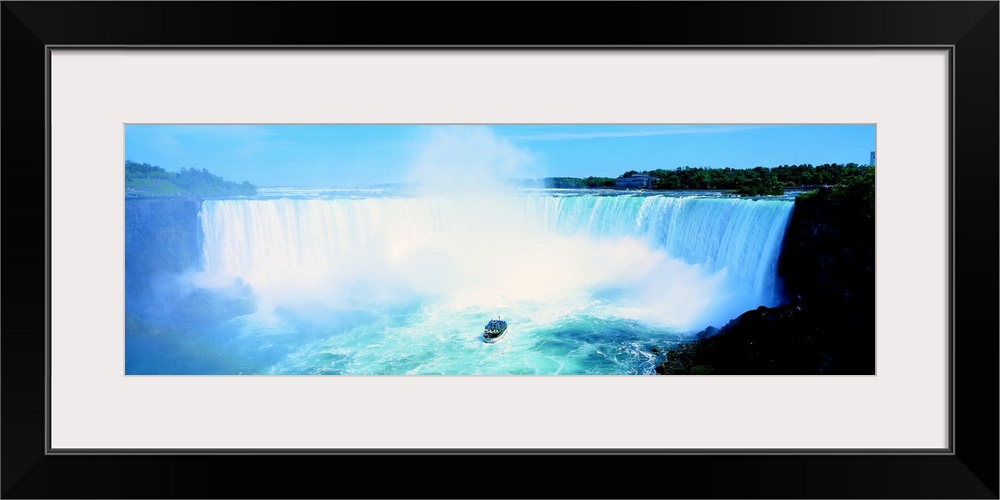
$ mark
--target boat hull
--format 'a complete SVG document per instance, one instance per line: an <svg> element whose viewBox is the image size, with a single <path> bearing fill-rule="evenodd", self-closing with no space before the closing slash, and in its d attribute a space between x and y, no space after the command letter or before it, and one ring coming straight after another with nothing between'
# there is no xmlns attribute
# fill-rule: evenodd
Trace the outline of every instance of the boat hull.
<svg viewBox="0 0 1000 500"><path fill-rule="evenodd" d="M487 336L484 334L482 338L485 343L495 343L506 335L509 330L509 327L498 335L494 337Z"/></svg>

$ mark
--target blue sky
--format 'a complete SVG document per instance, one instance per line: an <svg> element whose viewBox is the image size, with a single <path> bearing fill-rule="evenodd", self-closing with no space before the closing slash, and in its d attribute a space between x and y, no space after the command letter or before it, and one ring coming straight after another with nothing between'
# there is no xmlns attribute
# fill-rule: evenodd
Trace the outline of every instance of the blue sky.
<svg viewBox="0 0 1000 500"><path fill-rule="evenodd" d="M486 179L601 176L614 178L629 170L672 169L685 166L747 168L758 166L772 167L783 164L868 163L870 152L875 150L875 125L851 125L126 125L125 130L125 159L160 166L171 172L186 168L205 169L228 180L266 186L349 186L435 179Z"/></svg>

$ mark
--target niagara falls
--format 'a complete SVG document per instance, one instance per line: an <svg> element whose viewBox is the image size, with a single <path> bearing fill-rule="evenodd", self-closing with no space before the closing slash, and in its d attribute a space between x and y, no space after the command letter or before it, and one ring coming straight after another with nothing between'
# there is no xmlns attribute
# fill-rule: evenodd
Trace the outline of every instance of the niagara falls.
<svg viewBox="0 0 1000 500"><path fill-rule="evenodd" d="M654 375L658 373L725 373L726 359L713 360L694 348L741 337L738 330L763 320L776 331L805 331L800 324L827 313L800 283L803 273L782 271L795 257L788 255L795 208L860 179L874 166L836 165L742 169L681 168L620 172L615 176L531 176L558 154L478 126L416 133L421 140L397 176L375 169L346 169L352 180L317 178L308 186L290 176L282 186L279 167L266 167L270 186L230 182L204 169L182 169L176 173L144 163L126 162L125 275L125 375ZM701 135L699 131L674 134L633 134L640 139ZM483 335L498 320L506 329L498 339ZM802 361L823 368L821 356L806 355ZM795 322L793 328L770 320L772 316ZM704 131L725 137L727 130Z"/></svg>

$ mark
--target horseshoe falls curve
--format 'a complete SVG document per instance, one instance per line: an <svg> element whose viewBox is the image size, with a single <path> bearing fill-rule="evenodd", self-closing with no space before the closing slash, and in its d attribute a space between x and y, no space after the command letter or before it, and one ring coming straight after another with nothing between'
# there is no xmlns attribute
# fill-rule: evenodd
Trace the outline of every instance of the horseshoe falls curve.
<svg viewBox="0 0 1000 500"><path fill-rule="evenodd" d="M472 194L401 195L374 190L329 191L274 188L251 198L203 200L194 214L201 254L199 265L174 277L174 304L164 306L145 291L126 297L126 312L151 324L134 321L126 324L126 373L261 374L466 374L651 374L665 347L687 340L709 325L720 327L746 310L782 303L781 288L776 276L778 256L794 202L781 198L748 199L706 194L627 193L611 191L527 190ZM235 284L250 295L252 309L218 307L210 298L224 296ZM509 322L509 332L495 344L480 340L485 323L496 316ZM165 314L147 321L138 304L154 304Z"/></svg>
<svg viewBox="0 0 1000 500"><path fill-rule="evenodd" d="M403 196L374 193L292 195L276 189L269 197L203 200L198 216L202 232L202 267L186 277L195 287L221 287L236 281L251 288L257 311L220 322L189 327L189 334L199 340L198 360L187 359L171 368L145 364L138 372L177 370L199 373L317 374L637 374L654 372L656 347L683 341L710 324L719 327L748 309L778 305L782 299L775 268L793 203L790 199L751 199L717 196L545 190L527 190L485 195L446 194ZM511 330L495 345L481 342L483 324L498 316L508 321Z"/></svg>

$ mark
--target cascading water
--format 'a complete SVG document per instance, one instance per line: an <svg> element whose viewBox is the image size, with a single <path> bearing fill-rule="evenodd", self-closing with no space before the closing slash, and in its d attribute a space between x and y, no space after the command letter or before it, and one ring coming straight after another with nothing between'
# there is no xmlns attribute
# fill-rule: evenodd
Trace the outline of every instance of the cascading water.
<svg viewBox="0 0 1000 500"><path fill-rule="evenodd" d="M585 195L559 196L534 194L492 199L484 197L227 200L205 201L200 215L205 236L204 259L206 273L228 279L239 277L261 291L284 286L283 294L308 285L341 285L353 281L393 279L397 286L419 286L413 281L430 279L422 273L432 264L456 281L439 285L464 288L468 281L491 285L512 275L527 279L551 269L552 260L571 259L594 249L619 250L589 263L593 268L558 269L577 278L600 272L598 268L621 265L614 260L627 251L621 244L642 244L647 252L634 252L636 257L678 259L708 275L726 272L727 284L742 293L741 308L775 304L779 299L775 286L775 268L782 237L793 204L787 201L727 198L618 195L614 196ZM549 277L574 284L580 280L558 273ZM632 262L635 267L648 268L648 262Z"/></svg>
<svg viewBox="0 0 1000 500"><path fill-rule="evenodd" d="M199 214L203 235L203 270L189 278L192 286L208 289L238 282L250 288L257 310L220 323L186 326L188 355L164 368L154 356L128 373L417 374L606 374L651 373L657 359L649 348L683 341L707 326L718 326L747 310L780 303L775 266L793 204L790 200L581 191L530 190L495 193L411 195L371 192L274 189L252 199L204 200ZM485 322L500 315L511 324L509 332L498 343L486 344L479 339ZM134 340L131 351L145 347Z"/></svg>
<svg viewBox="0 0 1000 500"><path fill-rule="evenodd" d="M648 346L681 341L709 325L719 326L746 310L780 303L775 264L793 204L790 200L533 190L498 194L403 196L369 193L296 192L275 190L255 199L204 200L201 210L204 269L193 281L199 286L230 283L237 278L252 288L259 311L211 328L237 337L246 350L260 347L252 362L239 363L239 370L259 373L454 374L650 373L655 363ZM510 322L511 332L495 345L479 341L484 322L499 315ZM215 366L206 372L235 373L237 367Z"/></svg>

